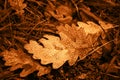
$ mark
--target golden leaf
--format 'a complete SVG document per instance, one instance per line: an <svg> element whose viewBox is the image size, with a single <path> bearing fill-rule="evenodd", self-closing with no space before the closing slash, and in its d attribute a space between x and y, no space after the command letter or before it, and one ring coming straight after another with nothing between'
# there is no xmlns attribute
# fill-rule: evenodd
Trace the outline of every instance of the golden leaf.
<svg viewBox="0 0 120 80"><path fill-rule="evenodd" d="M39 59L41 60L41 64L45 64L44 65L52 63L53 64L53 68L56 69L60 67L61 67L67 60L70 65L76 64L75 63L79 56L80 60L82 60L87 56L88 56L90 51L94 48L94 50L97 46L97 40L100 35L100 32L102 32L102 30L99 25L98 25L94 23L89 21L89 22L85 23L81 22L78 22L78 26L75 26L74 24L71 26L70 26L66 24L65 25L64 27L63 25L57 26L58 33L60 37L55 36L51 35L44 35L45 38L42 38L38 41L43 44L43 46L38 43L38 42L31 40L30 39L30 43L25 45L24 47L29 53L33 54L33 58L35 59ZM46 38L48 39L45 39Z"/></svg>
<svg viewBox="0 0 120 80"><path fill-rule="evenodd" d="M35 71L40 71L36 74L39 76L41 76L50 72L50 68L45 67L40 65L38 62L34 61L31 57L26 54L21 50L20 49L16 50L14 49L10 49L10 51L6 50L3 52L2 51L3 57L3 58L6 62L5 63L6 66L11 66L10 71L12 71L16 70L20 68L23 68L22 72L20 74L21 77L25 77L30 74L34 72Z"/></svg>
<svg viewBox="0 0 120 80"><path fill-rule="evenodd" d="M70 65L73 65L76 61L78 58L79 56L81 61L83 59L87 56L88 52L92 49L88 48L91 47L89 46L93 44L89 43L89 40L83 28L82 27L80 28L74 25L70 26L68 25L64 25L66 26L59 26L57 27L58 31L58 35L59 34L61 39L61 43L67 48L69 52L68 53L70 57L69 56L69 61L68 61Z"/></svg>
<svg viewBox="0 0 120 80"><path fill-rule="evenodd" d="M82 22L78 22L78 26L84 28L86 34L95 34L100 32L101 31L102 31L101 27L93 22L89 21L86 23Z"/></svg>
<svg viewBox="0 0 120 80"><path fill-rule="evenodd" d="M97 46L98 45L93 43L98 43L97 40L100 35L101 35L101 31L102 33L104 28L105 30L108 29L113 28L112 24L105 24L105 23L100 21L100 24L101 26L98 25L93 22L89 21L85 23L83 22L78 22L78 26L75 26L74 24L71 26L67 25L67 23L64 27L63 25L57 27L58 31L58 35L59 34L61 39L61 43L66 47L67 50L68 48L68 53L70 57L69 61L68 59L70 65L73 65L76 61L79 56L80 58L80 60L82 60L87 56L89 55L89 52L94 48L92 47L96 48Z"/></svg>
<svg viewBox="0 0 120 80"><path fill-rule="evenodd" d="M53 63L53 67L54 69L58 68L64 64L68 59L69 57L67 53L69 51L66 49L65 48L60 42L60 41L59 37L54 36L50 35L45 35L44 37L48 39L41 38L43 39L38 40L43 44L43 46L38 44L36 41L30 40L30 43L25 45L24 47L27 51L28 50L29 53L33 54L33 58L36 59L41 59L41 64L47 65L45 64Z"/></svg>
<svg viewBox="0 0 120 80"><path fill-rule="evenodd" d="M49 0L48 3L49 4L46 9L47 12L52 16L59 21L63 23L67 23L71 22L72 18L71 14L72 16L72 12L71 8L65 5L61 5L57 6L53 5Z"/></svg>

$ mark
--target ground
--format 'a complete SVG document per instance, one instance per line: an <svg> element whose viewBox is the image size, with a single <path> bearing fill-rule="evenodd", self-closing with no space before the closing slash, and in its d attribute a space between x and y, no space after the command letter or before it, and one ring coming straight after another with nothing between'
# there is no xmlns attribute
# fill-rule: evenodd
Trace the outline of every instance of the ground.
<svg viewBox="0 0 120 80"><path fill-rule="evenodd" d="M120 1L118 0L0 0L0 80L120 80ZM101 21L114 25L114 28L110 29L107 31L105 39L104 40L98 39L99 44L104 46L100 47L100 50L97 50L92 54L86 57L85 59L81 60L78 59L76 63L74 65L70 66L67 61L63 66L62 66L58 69L51 69L51 72L42 76L37 76L37 71L34 72L25 77L22 77L19 75L22 70L23 69L19 69L12 71L10 71L10 66L6 66L5 64L5 60L3 58L2 52L9 49L13 48L15 49L20 48L27 54L26 50L24 49L24 45L29 42L30 39L38 41L39 39L43 37L43 35L48 34L57 36L59 35L55 32L57 31L56 26L61 25L69 24L70 25L75 24L76 26L78 21L87 22L87 21L91 21L97 24ZM108 42L109 43L105 46L104 44ZM50 64L46 66L51 66L51 64Z"/></svg>

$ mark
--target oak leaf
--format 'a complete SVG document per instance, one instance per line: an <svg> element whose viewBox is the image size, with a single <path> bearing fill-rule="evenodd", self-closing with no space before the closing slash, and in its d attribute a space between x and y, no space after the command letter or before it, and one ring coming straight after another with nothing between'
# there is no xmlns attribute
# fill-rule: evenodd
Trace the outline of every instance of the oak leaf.
<svg viewBox="0 0 120 80"><path fill-rule="evenodd" d="M98 41L97 40L103 30L102 30L101 26L98 25L90 21L86 22L88 23L80 22L78 22L78 26L74 25L70 26L66 24L64 25L57 26L57 33L58 33L60 37L55 36L51 35L44 35L45 38L41 38L39 41L39 43L36 41L30 40L30 43L25 45L24 47L29 53L33 54L33 58L35 59L39 59L41 60L41 64L45 64L44 65L52 63L53 68L56 69L60 67L61 67L67 60L70 65L76 64L75 63L79 56L80 60L83 60L86 56L90 55L90 51L91 51L96 48L97 48L98 44L97 46ZM41 43L42 43L42 45L38 44ZM108 29L110 28L106 28L104 29ZM104 25L104 26L108 27L105 25Z"/></svg>
<svg viewBox="0 0 120 80"><path fill-rule="evenodd" d="M103 30L102 29L99 25L98 25L93 22L89 21L85 22L87 23L82 22L78 22L79 29L80 27L84 28L85 33L88 34L93 34L93 35L98 33Z"/></svg>
<svg viewBox="0 0 120 80"><path fill-rule="evenodd" d="M55 6L51 1L48 1L48 6L47 4L46 12L52 16L59 21L63 23L67 23L71 22L72 18L72 11L70 7L67 6L69 5L59 5Z"/></svg>
<svg viewBox="0 0 120 80"><path fill-rule="evenodd" d="M98 41L97 41L99 36L100 36L103 31L104 28L105 30L108 29L113 28L113 25L111 24L105 24L104 22L100 21L99 22L100 25L93 23L95 22L89 21L85 23L84 22L80 22L76 23L79 25L77 26L74 25L74 24L71 26L70 26L66 24L65 25L64 27L63 25L57 26L58 34L59 34L61 39L61 43L66 47L67 50L68 48L68 53L70 57L70 59L68 61L70 65L73 65L76 61L79 56L80 60L82 60L91 53L89 52L92 51L93 48L97 48Z"/></svg>
<svg viewBox="0 0 120 80"><path fill-rule="evenodd" d="M58 34L59 34L61 39L61 43L67 48L69 52L68 53L70 57L69 56L69 61L68 61L70 65L73 65L76 61L78 58L79 56L81 61L82 60L87 56L87 55L90 50L92 50L91 45L93 44L89 42L89 39L92 39L88 37L85 32L84 28L80 27L82 28L80 28L74 25L70 26L66 24L65 26L58 26L57 30L58 28Z"/></svg>
<svg viewBox="0 0 120 80"><path fill-rule="evenodd" d="M39 59L41 60L41 64L45 64L44 65L48 64L53 63L53 67L54 69L58 68L64 64L69 58L68 53L67 55L68 50L64 48L66 47L62 46L64 45L60 43L60 38L55 36L49 35L44 35L45 38L48 38L46 39L43 38L39 40L43 45L44 46L40 45L39 44L39 43L35 41L31 40L30 40L29 44L27 44L23 47L27 50L28 50L29 53L33 54L33 58L35 59Z"/></svg>
<svg viewBox="0 0 120 80"><path fill-rule="evenodd" d="M20 74L21 77L25 77L30 74L34 72L35 71L40 71L36 74L39 76L43 76L41 75L48 74L50 72L50 68L48 68L39 64L39 63L34 60L29 56L26 54L20 49L16 50L12 48L12 49L9 50L11 51L5 50L6 51L2 52L3 58L6 62L5 61L5 66L11 66L10 69L10 71L12 71L16 70L20 68L23 68L22 72Z"/></svg>

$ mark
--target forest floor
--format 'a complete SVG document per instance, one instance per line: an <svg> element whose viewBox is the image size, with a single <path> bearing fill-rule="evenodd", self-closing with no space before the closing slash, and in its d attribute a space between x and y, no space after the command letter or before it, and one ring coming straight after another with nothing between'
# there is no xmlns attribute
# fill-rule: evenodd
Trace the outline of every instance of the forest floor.
<svg viewBox="0 0 120 80"><path fill-rule="evenodd" d="M120 80L120 0L0 0L0 80ZM25 53L24 44L28 43L29 40L38 40L43 37L44 34L48 34L57 35L56 32L57 31L56 26L66 24L72 25L73 24L77 24L78 21L84 22L91 21L97 24L98 24L99 21L103 21L107 23L113 24L115 28L108 30L107 37L104 41L100 41L102 45L106 42L112 41L110 43L106 45L101 47L100 54L94 53L93 54L88 56L84 59L82 60L78 60L74 65L70 66L67 62L62 66L58 69L51 69L51 72L42 76L37 76L37 71L34 72L30 74L25 77L22 77L19 75L22 70L23 69L19 69L12 71L10 71L10 66L6 66L2 54L3 51L8 50L12 48L17 49L18 47L22 49Z"/></svg>

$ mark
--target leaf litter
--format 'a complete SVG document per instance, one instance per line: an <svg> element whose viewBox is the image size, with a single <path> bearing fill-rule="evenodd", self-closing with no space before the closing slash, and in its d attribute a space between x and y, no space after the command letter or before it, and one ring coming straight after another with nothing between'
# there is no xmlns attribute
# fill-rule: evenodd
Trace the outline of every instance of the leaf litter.
<svg viewBox="0 0 120 80"><path fill-rule="evenodd" d="M31 40L30 43L25 45L24 47L27 51L28 49L28 53L32 53L33 54L33 58L36 59L40 59L42 64L46 64L53 63L53 68L55 69L61 67L67 60L70 65L76 64L75 63L79 56L81 61L82 60L83 60L92 49L92 45L94 46L96 46L97 45L93 45L94 44L89 42L91 39L91 42L97 42L97 40L99 36L102 31L99 26L92 22L88 22L88 24L82 22L78 22L78 27L74 25L70 26L66 24L65 26L57 26L58 32L58 33L60 36L60 38L55 36L49 35L44 35L45 38L48 38L46 39L42 38L38 41L43 44L43 46L38 43L35 41ZM91 37L94 36L95 36L95 38ZM97 36L95 35L98 34ZM82 27L83 26L85 27ZM90 34L92 35L89 35Z"/></svg>
<svg viewBox="0 0 120 80"><path fill-rule="evenodd" d="M39 80L37 79L48 80L74 80L83 79L102 80L119 79L119 64L120 62L119 57L120 51L119 45L120 39L119 41L120 32L119 25L120 17L118 13L120 12L119 5L120 2L116 0L110 1L105 0L99 1L101 0L94 1L90 0L90 1L81 0L77 1L73 0L61 0L63 1L55 0L50 1L38 0L1 0L0 3L0 61L0 79L14 80L18 79L21 80L23 79L28 80L32 79Z"/></svg>
<svg viewBox="0 0 120 80"><path fill-rule="evenodd" d="M2 58L6 61L5 64L7 66L11 66L10 71L12 71L16 70L20 68L23 68L22 72L20 74L21 77L24 77L34 72L35 71L40 71L36 74L39 76L46 74L50 72L50 69L47 67L45 67L41 65L37 62L31 58L31 57L26 54L21 50L20 49L16 50L12 48L11 47L10 51L6 50L3 52L2 53L4 58Z"/></svg>

